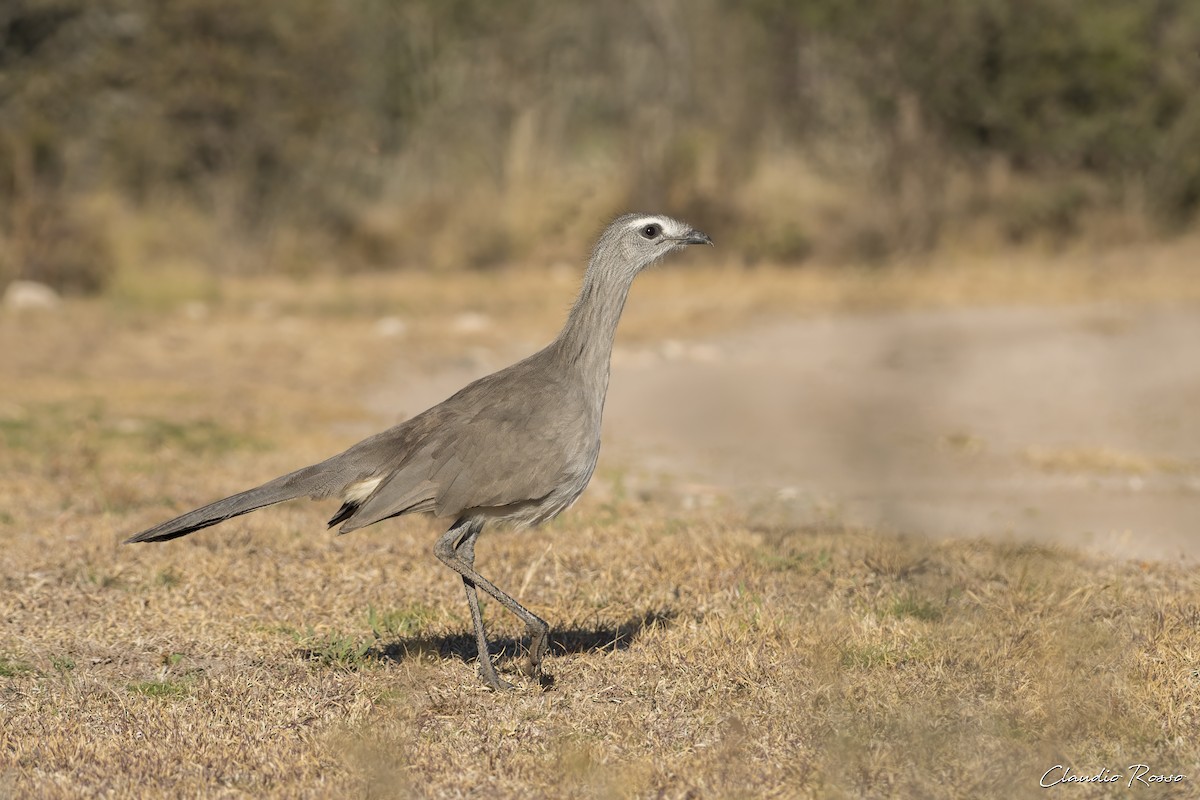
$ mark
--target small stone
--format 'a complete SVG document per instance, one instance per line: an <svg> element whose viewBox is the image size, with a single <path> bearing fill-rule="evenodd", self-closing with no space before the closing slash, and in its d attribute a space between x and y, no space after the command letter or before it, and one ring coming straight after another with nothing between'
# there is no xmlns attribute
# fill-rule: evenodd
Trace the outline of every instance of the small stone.
<svg viewBox="0 0 1200 800"><path fill-rule="evenodd" d="M10 283L4 293L3 300L4 308L16 311L49 311L57 309L61 303L59 295L50 287L39 282L24 280L15 280Z"/></svg>
<svg viewBox="0 0 1200 800"><path fill-rule="evenodd" d="M182 310L184 316L191 321L204 321L209 315L209 308L206 303L199 301L189 301L183 305Z"/></svg>
<svg viewBox="0 0 1200 800"><path fill-rule="evenodd" d="M408 323L403 319L397 316L386 316L380 318L375 322L374 329L375 334L381 338L398 338L404 336L408 330Z"/></svg>
<svg viewBox="0 0 1200 800"><path fill-rule="evenodd" d="M687 349L684 343L678 340L670 339L662 343L661 350L661 354L664 359L670 361L675 361L679 360L685 356Z"/></svg>
<svg viewBox="0 0 1200 800"><path fill-rule="evenodd" d="M577 271L573 266L565 262L556 262L550 269L551 280L557 285L569 285L579 280Z"/></svg>
<svg viewBox="0 0 1200 800"><path fill-rule="evenodd" d="M15 403L0 401L0 421L11 422L24 422L29 416L28 411L22 406Z"/></svg>
<svg viewBox="0 0 1200 800"><path fill-rule="evenodd" d="M689 357L691 361L704 364L715 363L721 360L722 355L720 350L716 347L710 344L693 344L689 351Z"/></svg>
<svg viewBox="0 0 1200 800"><path fill-rule="evenodd" d="M135 435L143 432L147 427L145 421L137 418L121 418L115 422L113 427L116 432L125 435Z"/></svg>
<svg viewBox="0 0 1200 800"><path fill-rule="evenodd" d="M462 312L453 319L452 327L455 332L463 334L467 334L478 333L488 329L491 325L491 319L487 315L477 312Z"/></svg>
<svg viewBox="0 0 1200 800"><path fill-rule="evenodd" d="M632 349L618 346L614 350L612 356L612 364L616 367L646 368L653 367L659 360L652 351L645 349Z"/></svg>

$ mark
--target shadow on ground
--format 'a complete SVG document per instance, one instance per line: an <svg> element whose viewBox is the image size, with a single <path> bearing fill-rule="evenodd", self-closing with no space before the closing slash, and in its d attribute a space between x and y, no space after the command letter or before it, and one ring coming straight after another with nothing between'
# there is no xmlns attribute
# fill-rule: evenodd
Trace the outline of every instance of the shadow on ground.
<svg viewBox="0 0 1200 800"><path fill-rule="evenodd" d="M575 627L562 630L550 630L550 655L607 652L627 649L648 629L671 626L678 616L678 612L672 609L654 609L616 625L590 628ZM405 638L363 649L353 661L385 660L397 662L429 656L441 658L457 658L465 662L473 662L477 656L474 634L470 630L460 633L442 636ZM490 654L500 661L523 658L527 652L525 640L511 637L499 637L490 640ZM312 648L302 648L296 652L302 659L318 661L329 661L328 655Z"/></svg>
<svg viewBox="0 0 1200 800"><path fill-rule="evenodd" d="M674 610L650 610L615 626L604 626L593 628L569 628L561 631L551 630L550 651L552 655L604 652L628 649L645 630L658 626L669 626L678 615ZM415 637L383 645L378 651L383 658L399 661L426 655L436 655L443 658L456 657L469 662L476 659L476 647L473 632L468 631L463 633L436 637ZM490 653L503 659L523 657L527 651L523 639L501 637L490 640Z"/></svg>

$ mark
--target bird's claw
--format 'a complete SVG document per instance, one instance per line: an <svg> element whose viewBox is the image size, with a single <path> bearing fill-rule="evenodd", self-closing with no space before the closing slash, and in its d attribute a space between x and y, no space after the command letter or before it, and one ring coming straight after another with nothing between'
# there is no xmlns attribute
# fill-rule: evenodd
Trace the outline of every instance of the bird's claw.
<svg viewBox="0 0 1200 800"><path fill-rule="evenodd" d="M527 631L530 637L529 657L526 672L531 677L539 678L543 677L542 663L548 652L549 628L530 626Z"/></svg>
<svg viewBox="0 0 1200 800"><path fill-rule="evenodd" d="M489 660L486 664L481 663L479 673L482 680L487 687L494 691L503 691L515 689L514 684L507 682L499 677L494 667Z"/></svg>

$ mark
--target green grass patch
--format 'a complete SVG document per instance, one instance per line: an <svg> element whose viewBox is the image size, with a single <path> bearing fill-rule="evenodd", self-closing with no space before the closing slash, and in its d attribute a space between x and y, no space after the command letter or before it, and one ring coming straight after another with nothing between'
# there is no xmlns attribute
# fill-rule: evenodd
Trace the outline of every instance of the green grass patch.
<svg viewBox="0 0 1200 800"><path fill-rule="evenodd" d="M159 269L135 268L126 264L116 271L106 290L106 294L116 308L126 311L139 311L160 312L173 310L188 302L198 301L212 305L220 302L221 295L219 283L214 276L195 264L185 261L178 261L163 266Z"/></svg>
<svg viewBox="0 0 1200 800"><path fill-rule="evenodd" d="M263 445L257 438L233 431L210 419L205 419L181 422L158 419L138 419L123 421L114 426L106 426L101 433L102 441L109 442L119 439L141 450L177 449L191 455L218 454L249 449L262 449Z"/></svg>
<svg viewBox="0 0 1200 800"><path fill-rule="evenodd" d="M34 671L31 665L22 661L0 657L0 677L10 678L19 676Z"/></svg>
<svg viewBox="0 0 1200 800"><path fill-rule="evenodd" d="M186 696L190 691L189 685L183 681L161 680L150 680L127 684L128 691L149 697L169 699Z"/></svg>
<svg viewBox="0 0 1200 800"><path fill-rule="evenodd" d="M0 439L9 447L27 446L27 442L32 426L32 422L29 418L12 419L0 418Z"/></svg>
<svg viewBox="0 0 1200 800"><path fill-rule="evenodd" d="M78 575L81 582L104 589L121 588L122 584L122 580L119 575L96 569L89 566L85 566L80 568Z"/></svg>
<svg viewBox="0 0 1200 800"><path fill-rule="evenodd" d="M310 628L305 635L296 637L301 646L301 652L304 657L323 666L349 671L354 671L374 665L378 662L378 654L372 650L373 640L334 632L318 635Z"/></svg>
<svg viewBox="0 0 1200 800"><path fill-rule="evenodd" d="M179 450L189 455L217 455L240 450L263 450L268 445L260 438L227 428L213 419L175 420L147 417L123 417L110 414L102 401L90 398L71 402L46 403L32 408L23 417L0 419L0 444L11 450L26 452L52 452L90 447L107 452L122 445L141 452L153 452L169 449Z"/></svg>
<svg viewBox="0 0 1200 800"><path fill-rule="evenodd" d="M940 620L944 614L943 608L926 600L912 596L904 596L893 601L887 610L890 615L899 618L909 618L932 622Z"/></svg>
<svg viewBox="0 0 1200 800"><path fill-rule="evenodd" d="M420 632L433 617L434 611L427 606L415 605L407 607L384 611L379 611L369 605L367 621L376 639L410 637Z"/></svg>
<svg viewBox="0 0 1200 800"><path fill-rule="evenodd" d="M154 579L155 585L169 589L179 585L181 579L176 571L169 567L158 572Z"/></svg>

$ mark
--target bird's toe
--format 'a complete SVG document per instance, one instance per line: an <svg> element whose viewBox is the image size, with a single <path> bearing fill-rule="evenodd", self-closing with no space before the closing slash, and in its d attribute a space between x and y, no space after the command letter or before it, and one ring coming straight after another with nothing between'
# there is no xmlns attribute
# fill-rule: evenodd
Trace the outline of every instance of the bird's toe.
<svg viewBox="0 0 1200 800"><path fill-rule="evenodd" d="M484 684L490 689L494 691L504 691L516 689L515 685L499 677L493 668L491 671L480 669L480 677Z"/></svg>

